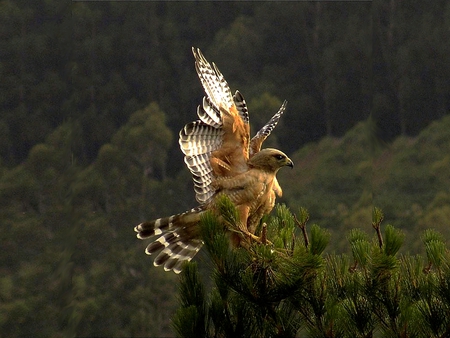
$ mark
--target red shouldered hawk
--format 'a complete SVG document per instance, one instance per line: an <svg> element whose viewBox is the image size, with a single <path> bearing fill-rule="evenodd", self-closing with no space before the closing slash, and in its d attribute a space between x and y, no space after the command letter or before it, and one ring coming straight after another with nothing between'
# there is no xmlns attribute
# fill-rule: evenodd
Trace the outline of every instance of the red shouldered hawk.
<svg viewBox="0 0 450 338"><path fill-rule="evenodd" d="M193 49L196 70L206 94L197 110L199 120L189 123L180 131L179 140L180 147L185 156L185 163L192 174L196 196L199 206L183 213L142 223L135 227L139 240L159 236L145 249L148 255L157 253L154 263L155 266L163 265L166 271L172 270L176 273L180 272L183 261L190 261L200 249L203 243L200 237L198 224L203 213L214 208L219 196L227 195L236 207L239 214L238 229L244 239L260 240L253 234L262 217L273 209L276 195L281 196L282 192L275 175L282 166L293 166L293 162L281 151L270 148L261 150L262 143L270 134L277 124L286 107L286 100L279 110L251 140L247 106L242 94L237 91L233 96L225 79L214 63L210 64L199 50Z"/></svg>

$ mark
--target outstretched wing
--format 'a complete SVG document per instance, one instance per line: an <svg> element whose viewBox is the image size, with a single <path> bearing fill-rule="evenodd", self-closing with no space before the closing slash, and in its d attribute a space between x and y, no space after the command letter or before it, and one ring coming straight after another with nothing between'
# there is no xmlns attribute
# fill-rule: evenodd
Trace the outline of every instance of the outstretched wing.
<svg viewBox="0 0 450 338"><path fill-rule="evenodd" d="M211 184L215 177L230 176L247 170L247 161L249 157L249 124L248 113L245 101L241 94L237 91L233 97L225 79L214 63L210 64L199 50L193 49L196 70L206 94L201 105L197 109L199 120L189 123L181 130L179 139L180 147L185 155L185 162L192 174L197 201L201 204L208 203L215 192Z"/></svg>
<svg viewBox="0 0 450 338"><path fill-rule="evenodd" d="M284 101L278 112L274 114L270 120L264 125L250 141L250 158L255 154L261 150L261 146L264 141L270 134L277 125L279 120L286 109L287 101Z"/></svg>
<svg viewBox="0 0 450 338"><path fill-rule="evenodd" d="M199 120L188 124L180 131L179 140L180 147L185 156L184 160L192 175L194 186L194 190L196 194L196 200L201 204L207 203L213 195L215 191L210 185L214 176L212 167L210 161L210 156L211 152L217 149L221 146L223 132L221 128L216 128Z"/></svg>
<svg viewBox="0 0 450 338"><path fill-rule="evenodd" d="M214 63L210 64L205 58L199 49L191 48L195 59L195 67L199 78L208 98L217 111L221 105L228 110L234 105L234 101L228 84L223 76Z"/></svg>
<svg viewBox="0 0 450 338"><path fill-rule="evenodd" d="M272 117L257 133L250 141L250 158L255 154L261 150L261 146L264 141L271 133L278 123L279 120L286 109L287 101L285 100L280 108L277 113L275 113ZM273 190L280 198L282 195L282 190L280 186L276 177L274 177Z"/></svg>

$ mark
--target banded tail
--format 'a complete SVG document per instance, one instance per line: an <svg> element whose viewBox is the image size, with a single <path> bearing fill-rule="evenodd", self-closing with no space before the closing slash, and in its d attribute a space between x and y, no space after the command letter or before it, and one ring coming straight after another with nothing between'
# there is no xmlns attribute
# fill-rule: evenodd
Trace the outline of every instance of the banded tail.
<svg viewBox="0 0 450 338"><path fill-rule="evenodd" d="M166 272L172 270L177 274L181 272L182 265L185 261L189 261L195 256L204 243L200 239L198 222L200 221L201 216L206 210L202 207L197 207L183 213L142 223L134 228L138 239L147 239L156 236L160 236L146 247L145 253L149 255L159 252L154 261L154 266L159 266L163 265Z"/></svg>

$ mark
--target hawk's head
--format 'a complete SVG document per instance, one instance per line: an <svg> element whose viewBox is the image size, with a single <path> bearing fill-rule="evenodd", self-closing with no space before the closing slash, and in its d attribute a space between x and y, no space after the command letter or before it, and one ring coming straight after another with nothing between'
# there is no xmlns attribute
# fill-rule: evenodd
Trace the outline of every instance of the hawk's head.
<svg viewBox="0 0 450 338"><path fill-rule="evenodd" d="M279 150L271 148L263 149L250 158L249 162L248 162L251 167L260 169L268 172L275 173L282 167L287 166L293 168L294 165L291 159L285 154Z"/></svg>

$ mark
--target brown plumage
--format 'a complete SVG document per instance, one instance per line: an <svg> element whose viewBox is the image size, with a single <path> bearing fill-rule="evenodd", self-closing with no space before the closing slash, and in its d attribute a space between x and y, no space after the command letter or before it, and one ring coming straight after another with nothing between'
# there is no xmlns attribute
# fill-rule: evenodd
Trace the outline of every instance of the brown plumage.
<svg viewBox="0 0 450 338"><path fill-rule="evenodd" d="M275 175L282 166L293 166L293 162L281 151L269 148L261 150L262 143L271 133L285 109L286 102L261 130L251 140L248 111L245 100L237 90L233 96L223 76L214 64L210 64L198 49L193 49L196 70L206 94L201 105L197 109L199 120L187 124L180 132L179 145L185 156L185 162L192 174L196 196L199 206L184 213L142 223L135 227L138 238L143 239L159 236L146 249L147 254L158 253L154 261L155 266L163 265L165 270L172 270L179 274L183 262L191 260L202 246L198 224L202 215L206 210L215 209L218 198L222 195L227 195L239 211L239 220L238 229L242 235L235 243L239 244L240 240L258 239L254 232L262 217L273 209L276 195L281 196L282 192Z"/></svg>

